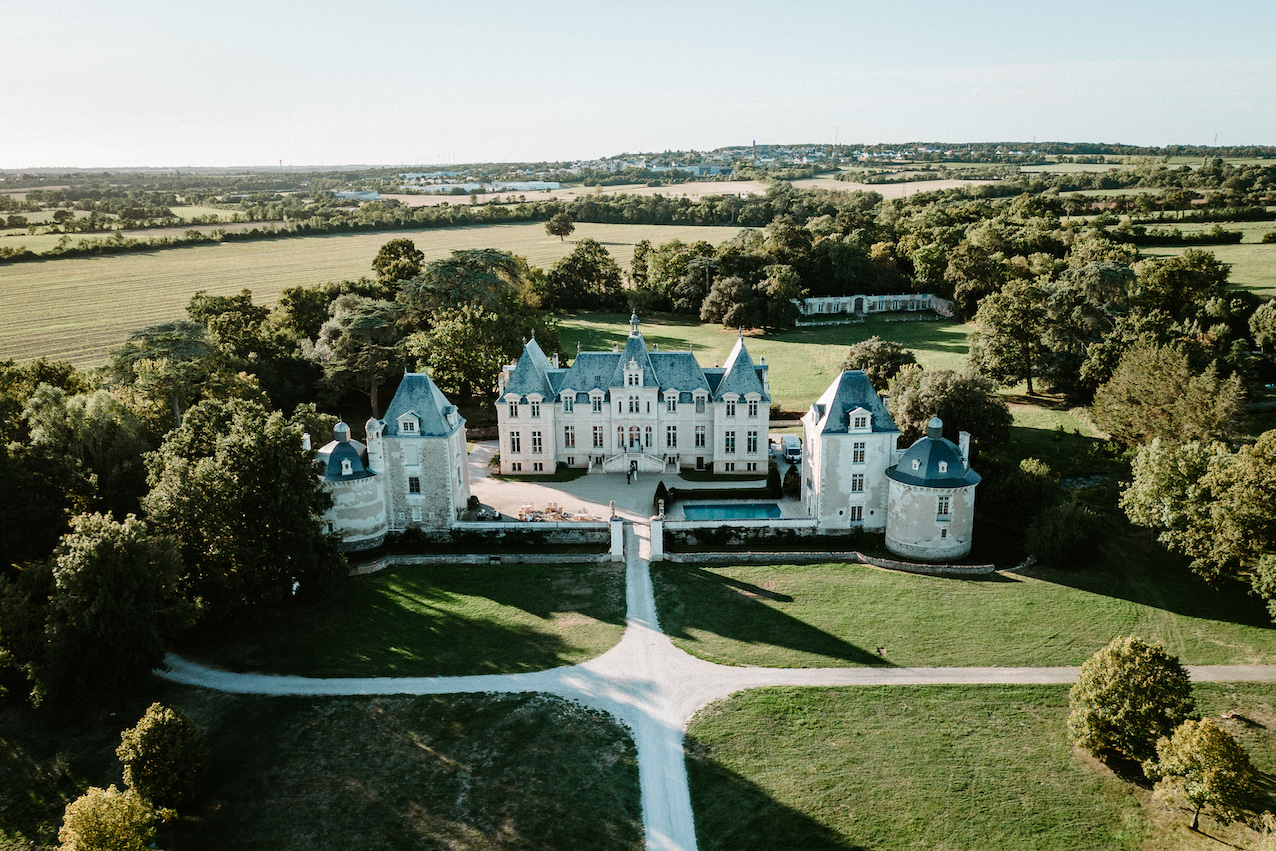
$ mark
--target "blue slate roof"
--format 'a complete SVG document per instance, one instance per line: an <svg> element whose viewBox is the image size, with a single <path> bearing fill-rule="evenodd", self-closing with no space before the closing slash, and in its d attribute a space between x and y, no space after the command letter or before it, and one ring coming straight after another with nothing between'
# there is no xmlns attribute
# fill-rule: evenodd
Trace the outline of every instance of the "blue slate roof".
<svg viewBox="0 0 1276 851"><path fill-rule="evenodd" d="M619 352L581 352L576 358L560 384L560 389L566 388L579 392L588 392L595 389L607 390L621 356Z"/></svg>
<svg viewBox="0 0 1276 851"><path fill-rule="evenodd" d="M747 394L755 393L760 395L764 401L770 401L770 397L765 391L760 372L766 369L765 365L759 367L754 365L745 347L743 337L740 336L728 357L724 367L724 375L715 389L714 400L718 401L726 394L736 394L742 397Z"/></svg>
<svg viewBox="0 0 1276 851"><path fill-rule="evenodd" d="M863 370L848 370L841 373L819 399L812 406L816 413L817 433L826 434L849 434L848 414L858 408L864 408L871 413L871 431L875 433L898 432L898 428Z"/></svg>
<svg viewBox="0 0 1276 851"><path fill-rule="evenodd" d="M554 395L548 376L549 371L553 368L534 338L527 342L517 364L504 389L503 394L515 394L521 397L536 394L548 399Z"/></svg>
<svg viewBox="0 0 1276 851"><path fill-rule="evenodd" d="M610 387L620 387L625 386L624 371L633 360L638 366L642 371L643 387L658 387L656 373L652 365L646 345L640 333L632 332L627 339L625 347L613 372L610 383Z"/></svg>
<svg viewBox="0 0 1276 851"><path fill-rule="evenodd" d="M349 429L344 422L338 422L334 430L334 439L317 451L316 456L323 466L321 477L324 481L348 481L366 478L376 475L366 467L366 447L361 442L349 440ZM351 473L342 475L342 460L350 462Z"/></svg>
<svg viewBox="0 0 1276 851"><path fill-rule="evenodd" d="M705 372L699 365L691 351L674 351L672 352L653 352L648 355L661 388L689 392L699 389L710 390L705 376Z"/></svg>
<svg viewBox="0 0 1276 851"><path fill-rule="evenodd" d="M447 437L464 424L464 419L458 415L456 428L448 424L446 416L455 409L426 373L406 373L382 419L385 425L383 434L388 437L402 436L398 434L398 418L407 413L414 413L419 420L419 433L407 436L434 437Z"/></svg>
<svg viewBox="0 0 1276 851"><path fill-rule="evenodd" d="M914 443L904 454L896 466L886 469L887 477L905 484L933 488L959 488L977 484L982 480L980 475L964 465L958 447L950 441L942 437L942 421L933 417L928 426L927 435ZM940 464L945 464L945 470L941 473ZM913 470L915 460L919 469Z"/></svg>

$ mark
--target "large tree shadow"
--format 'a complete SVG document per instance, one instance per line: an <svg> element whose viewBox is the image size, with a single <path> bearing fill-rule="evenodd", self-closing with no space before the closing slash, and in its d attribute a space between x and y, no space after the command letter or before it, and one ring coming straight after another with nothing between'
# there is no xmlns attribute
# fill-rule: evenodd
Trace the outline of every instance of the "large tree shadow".
<svg viewBox="0 0 1276 851"><path fill-rule="evenodd" d="M623 569L613 566L478 566L413 566L350 580L340 591L324 603L273 611L260 621L229 632L197 635L176 648L186 656L230 669L316 676L444 676L535 671L577 663L618 641L623 630L625 597ZM534 616L538 622L522 624L502 616L499 609L473 602L475 597ZM574 623L570 628L594 651L587 653L567 639L566 630L551 618L561 613Z"/></svg>
<svg viewBox="0 0 1276 851"><path fill-rule="evenodd" d="M879 655L817 628L766 604L792 602L791 597L705 569L680 565L675 567L653 567L652 579L662 630L672 638L695 640L690 630L699 630L747 644L770 645L841 660L854 665L894 666Z"/></svg>
<svg viewBox="0 0 1276 851"><path fill-rule="evenodd" d="M778 802L757 785L714 760L708 746L689 736L685 743L688 776L696 822L698 847L704 851L772 851L778 849L865 851L844 836L802 813Z"/></svg>

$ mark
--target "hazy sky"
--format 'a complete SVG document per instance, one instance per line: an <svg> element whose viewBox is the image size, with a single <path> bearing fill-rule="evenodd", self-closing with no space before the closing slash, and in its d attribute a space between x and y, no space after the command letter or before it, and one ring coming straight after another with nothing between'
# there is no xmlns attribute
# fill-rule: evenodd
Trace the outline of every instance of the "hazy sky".
<svg viewBox="0 0 1276 851"><path fill-rule="evenodd" d="M712 148L749 142L1032 141L1100 141L1146 144L1276 144L1276 4L1273 0L929 2L903 0L800 2L485 2L474 0L252 2L3 0L0 63L0 168L59 166L389 164L590 158L625 152Z"/></svg>

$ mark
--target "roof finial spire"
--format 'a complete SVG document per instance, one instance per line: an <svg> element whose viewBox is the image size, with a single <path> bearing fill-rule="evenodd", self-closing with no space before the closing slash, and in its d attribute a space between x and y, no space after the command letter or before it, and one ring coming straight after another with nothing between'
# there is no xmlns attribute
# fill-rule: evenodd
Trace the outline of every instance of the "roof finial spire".
<svg viewBox="0 0 1276 851"><path fill-rule="evenodd" d="M639 320L635 310L631 315L630 323L631 325L630 336L637 336L639 333Z"/></svg>
<svg viewBox="0 0 1276 851"><path fill-rule="evenodd" d="M741 325L738 329L738 334L740 339L742 339L743 335L743 330Z"/></svg>

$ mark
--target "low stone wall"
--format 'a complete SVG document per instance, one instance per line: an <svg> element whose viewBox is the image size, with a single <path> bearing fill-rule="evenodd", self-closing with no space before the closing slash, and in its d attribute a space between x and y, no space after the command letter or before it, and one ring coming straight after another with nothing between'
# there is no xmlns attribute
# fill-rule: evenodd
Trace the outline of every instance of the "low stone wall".
<svg viewBox="0 0 1276 851"><path fill-rule="evenodd" d="M778 529L809 530L814 533L817 521L812 518L759 518L757 519L733 519L692 521L686 520L665 520L664 529L670 532L683 532L704 529L737 528L753 530Z"/></svg>
<svg viewBox="0 0 1276 851"><path fill-rule="evenodd" d="M534 537L544 536L544 542L552 544L572 544L595 543L605 545L609 539L609 523L605 521L538 521L532 522L510 521L498 521L468 522L456 522L451 528L462 533L480 533L498 540L510 540L519 536ZM444 533L440 533L439 540L452 540Z"/></svg>
<svg viewBox="0 0 1276 851"><path fill-rule="evenodd" d="M699 563L734 564L807 564L829 562L848 562L865 564L884 569L917 574L937 576L977 576L990 575L997 572L995 565L959 565L914 563L871 557L855 551L839 552L768 552L664 553L665 560L672 563L688 564Z"/></svg>
<svg viewBox="0 0 1276 851"><path fill-rule="evenodd" d="M551 564L601 564L612 560L609 552L595 554L511 553L489 554L423 554L419 555L399 554L388 555L372 561L355 565L351 570L351 575L368 575L391 567L436 565Z"/></svg>

